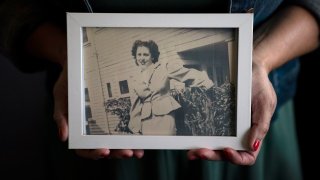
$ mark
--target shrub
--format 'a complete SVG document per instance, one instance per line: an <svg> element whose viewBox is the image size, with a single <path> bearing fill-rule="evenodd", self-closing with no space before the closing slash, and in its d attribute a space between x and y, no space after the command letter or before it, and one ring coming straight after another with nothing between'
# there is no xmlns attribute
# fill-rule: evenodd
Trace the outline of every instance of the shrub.
<svg viewBox="0 0 320 180"><path fill-rule="evenodd" d="M129 130L128 125L130 118L130 112L131 102L129 97L123 97L125 98L111 99L107 100L105 103L106 112L110 112L112 114L117 116L120 120L116 127L115 131L127 133L128 133L132 132Z"/></svg>
<svg viewBox="0 0 320 180"><path fill-rule="evenodd" d="M175 90L172 90L172 96L180 103L182 107L176 114L177 134L180 135L188 135L211 136L231 136L235 135L235 94L234 87L229 83L225 83L219 87L215 86L206 91L204 88L196 87L187 87L184 92L179 92Z"/></svg>

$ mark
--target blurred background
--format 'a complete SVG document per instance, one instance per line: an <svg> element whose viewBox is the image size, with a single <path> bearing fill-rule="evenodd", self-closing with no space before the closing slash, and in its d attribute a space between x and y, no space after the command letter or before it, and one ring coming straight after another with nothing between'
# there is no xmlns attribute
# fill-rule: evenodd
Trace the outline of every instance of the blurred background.
<svg viewBox="0 0 320 180"><path fill-rule="evenodd" d="M312 165L308 162L312 161L317 163L319 160L319 156L315 154L317 151L316 147L317 137L319 137L317 126L315 124L320 118L317 113L319 110L320 95L318 86L320 81L317 74L319 70L320 64L320 48L306 55L301 57L301 69L298 80L297 95L296 93L295 102L296 118L298 134L298 138L300 146L302 165L303 170L304 174L304 179L313 179L318 172L312 170Z"/></svg>

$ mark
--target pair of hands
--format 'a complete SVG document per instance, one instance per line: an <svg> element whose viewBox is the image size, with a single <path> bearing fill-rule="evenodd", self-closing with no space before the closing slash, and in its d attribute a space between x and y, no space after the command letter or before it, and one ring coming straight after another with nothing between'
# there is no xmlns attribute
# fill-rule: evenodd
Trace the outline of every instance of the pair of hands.
<svg viewBox="0 0 320 180"><path fill-rule="evenodd" d="M274 90L268 78L268 74L271 70L281 66L291 59L311 51L318 47L319 43L319 26L314 16L308 11L302 7L298 6L292 5L276 13L265 23L260 26L254 33L252 77L252 99L251 106L252 122L250 130L248 134L248 146L250 149L246 151L237 151L230 148L226 148L222 150L199 149L193 150L188 150L187 155L190 160L196 159L219 160L226 160L239 165L250 165L254 164L259 153L263 141L269 129L271 118L275 110L277 98ZM54 117L58 127L61 140L66 141L68 137L67 108L67 68L65 67L60 77L56 83L54 88L55 106L55 112ZM143 150L120 150L99 149L95 150L76 150L78 155L87 158L96 159L105 157L122 158L136 157L140 159L143 155ZM301 38L306 39L300 43Z"/></svg>
<svg viewBox="0 0 320 180"><path fill-rule="evenodd" d="M252 126L248 134L248 145L251 149L247 151L237 151L231 148L226 148L222 150L198 149L190 150L186 153L190 160L198 159L211 160L226 160L239 165L250 165L254 164L258 155L263 140L268 131L270 123L276 104L276 96L273 88L268 78L268 74L267 69L257 64L253 64L252 79ZM64 67L55 85L54 90L55 105L54 108L54 118L58 127L60 139L65 142L68 137L68 126L67 89L67 68ZM91 159L110 158L129 158L131 157L142 158L144 154L144 150L118 150L102 149L82 150L75 150L78 155L82 157Z"/></svg>

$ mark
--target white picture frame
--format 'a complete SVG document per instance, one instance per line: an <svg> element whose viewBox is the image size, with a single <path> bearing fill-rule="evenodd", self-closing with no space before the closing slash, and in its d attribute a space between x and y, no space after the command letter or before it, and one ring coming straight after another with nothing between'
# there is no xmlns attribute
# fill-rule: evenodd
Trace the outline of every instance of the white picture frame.
<svg viewBox="0 0 320 180"><path fill-rule="evenodd" d="M244 150L248 149L246 134L249 130L251 125L251 76L252 54L253 20L253 14L144 14L114 13L67 13L68 63L68 101L69 145L69 149L94 149L98 148L121 149L194 149L198 148L221 149L229 147L239 150ZM209 72L212 81L218 88L219 80L215 79L216 75L223 80L222 85L226 81L234 86L234 103L230 112L220 112L220 116L226 118L227 114L233 114L233 133L225 135L217 134L196 134L193 126L192 135L149 135L138 135L129 133L119 129L120 118L118 122L118 129L108 120L111 112L116 117L114 109L106 109L111 97L116 100L131 91L130 83L126 82L128 78L123 78L124 71L120 68L111 67L111 63L118 63L125 56L133 61L122 63L121 67L135 65L130 52L132 45L133 39L137 37L137 32L140 39L151 39L157 41L165 41L166 37L172 37L163 45L159 45L160 55L160 61L163 55L170 57L190 59L200 57L195 53L210 52L207 48L212 48L215 53L213 59L227 57L228 71L222 71L224 64L215 59L211 70L215 69L214 73ZM113 53L116 57L114 61L106 57L108 53ZM128 54L111 50L112 49L127 49ZM119 73L115 75L108 72L115 70ZM119 82L119 87L115 88L114 82ZM197 46L189 43L188 43L197 41ZM111 95L112 91L118 91L122 91ZM171 35L173 31L177 32L175 36ZM208 65L202 63L202 68ZM150 36L155 33L158 36ZM121 41L125 38L129 41ZM132 99L128 98L132 105ZM171 34L165 32L170 30ZM109 77L107 81L104 76ZM233 104L229 103L228 108ZM178 46L176 42L181 42ZM172 47L176 50L172 51Z"/></svg>

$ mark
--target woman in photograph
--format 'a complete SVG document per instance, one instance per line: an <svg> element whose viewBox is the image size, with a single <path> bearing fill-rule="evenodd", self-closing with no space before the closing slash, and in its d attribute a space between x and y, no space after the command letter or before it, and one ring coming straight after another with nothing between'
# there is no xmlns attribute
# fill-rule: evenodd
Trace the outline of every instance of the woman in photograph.
<svg viewBox="0 0 320 180"><path fill-rule="evenodd" d="M181 106L170 94L170 80L173 79L185 83L186 86L197 87L202 87L207 90L213 86L213 82L208 77L206 73L194 69L184 68L182 62L176 61L160 62L159 59L160 52L157 44L153 40L146 41L136 40L133 45L132 50L132 56L134 57L135 63L140 69L140 73L133 78L133 87L134 91L132 99L133 100L131 110L129 126L130 130L135 134L152 135L176 135L175 110L179 109Z"/></svg>

